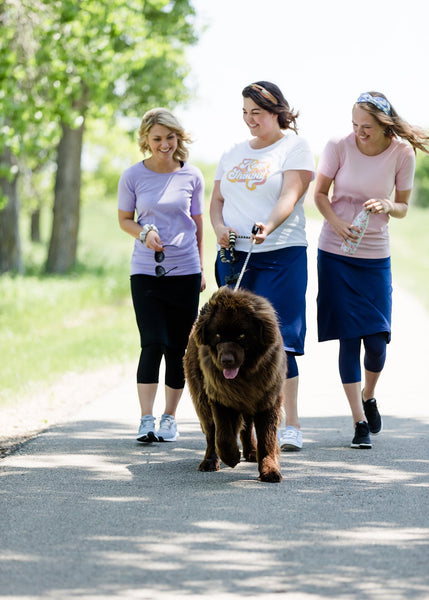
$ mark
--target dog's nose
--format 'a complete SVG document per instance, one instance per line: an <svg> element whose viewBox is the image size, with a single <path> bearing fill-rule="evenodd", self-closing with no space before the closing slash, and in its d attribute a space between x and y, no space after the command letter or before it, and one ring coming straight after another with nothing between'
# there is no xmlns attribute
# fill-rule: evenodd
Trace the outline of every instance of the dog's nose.
<svg viewBox="0 0 429 600"><path fill-rule="evenodd" d="M235 362L234 356L230 353L226 353L222 355L221 360L222 365L227 368L228 367L232 366Z"/></svg>

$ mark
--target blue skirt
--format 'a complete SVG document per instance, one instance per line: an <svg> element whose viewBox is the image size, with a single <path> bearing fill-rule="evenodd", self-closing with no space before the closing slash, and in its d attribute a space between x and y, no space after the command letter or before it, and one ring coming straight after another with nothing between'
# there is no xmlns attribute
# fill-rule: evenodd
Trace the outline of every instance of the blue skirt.
<svg viewBox="0 0 429 600"><path fill-rule="evenodd" d="M362 259L339 255L318 250L318 281L319 287L317 301L318 338L320 342L335 339L349 339L384 332L388 343L391 337L392 283L390 257L379 259Z"/></svg>
<svg viewBox="0 0 429 600"><path fill-rule="evenodd" d="M307 252L305 246L295 246L272 251L251 254L247 267L240 284L240 288L247 289L269 300L276 310L284 343L284 349L296 355L303 355L306 330L306 302L305 297L307 286ZM216 283L220 286L227 284L231 273L239 276L248 252L235 251L238 262L233 265L221 262L218 254L215 265ZM229 258L229 251L225 253ZM236 285L232 282L231 287Z"/></svg>

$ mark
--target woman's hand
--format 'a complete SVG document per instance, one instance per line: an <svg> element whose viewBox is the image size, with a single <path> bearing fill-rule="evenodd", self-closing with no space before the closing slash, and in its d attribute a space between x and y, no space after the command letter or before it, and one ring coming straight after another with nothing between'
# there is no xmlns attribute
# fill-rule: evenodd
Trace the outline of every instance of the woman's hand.
<svg viewBox="0 0 429 600"><path fill-rule="evenodd" d="M268 234L267 229L264 223L258 222L254 224L257 229L258 227L258 232L255 234L252 233L251 240L255 242L256 245L260 244L264 242Z"/></svg>
<svg viewBox="0 0 429 600"><path fill-rule="evenodd" d="M392 208L392 202L388 199L369 199L363 204L363 208L370 211L371 213L378 214L389 214Z"/></svg>
<svg viewBox="0 0 429 600"><path fill-rule="evenodd" d="M160 239L159 234L153 230L148 232L145 239L145 243L146 247L156 252L159 252L164 250L164 246Z"/></svg>
<svg viewBox="0 0 429 600"><path fill-rule="evenodd" d="M238 234L232 227L228 227L224 225L221 225L216 227L215 232L217 237L217 241L219 245L223 248L229 248L229 235L230 231L234 231L237 236L238 236Z"/></svg>
<svg viewBox="0 0 429 600"><path fill-rule="evenodd" d="M356 230L351 223L337 217L335 219L331 219L328 221L330 226L339 237L343 241L347 240L354 241L358 239L359 235Z"/></svg>
<svg viewBox="0 0 429 600"><path fill-rule="evenodd" d="M203 270L201 273L201 281L200 292L203 292L206 288L206 281L205 276Z"/></svg>

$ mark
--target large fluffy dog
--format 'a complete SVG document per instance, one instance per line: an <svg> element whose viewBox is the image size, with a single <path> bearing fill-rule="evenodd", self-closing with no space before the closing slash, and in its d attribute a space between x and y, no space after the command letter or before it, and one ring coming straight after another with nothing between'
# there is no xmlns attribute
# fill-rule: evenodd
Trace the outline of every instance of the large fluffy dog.
<svg viewBox="0 0 429 600"><path fill-rule="evenodd" d="M286 357L275 311L269 301L248 291L240 289L234 292L229 288L223 287L214 294L206 305L202 308L191 333L184 362L186 376L190 391L207 443L205 456L198 469L202 471L215 471L220 469L219 458L228 466L233 467L241 460L237 438L240 433L244 458L248 461L257 462L261 481L278 483L282 479L279 467L278 456L277 428L281 410L281 390L286 374ZM253 430L253 424L256 431L257 443Z"/></svg>

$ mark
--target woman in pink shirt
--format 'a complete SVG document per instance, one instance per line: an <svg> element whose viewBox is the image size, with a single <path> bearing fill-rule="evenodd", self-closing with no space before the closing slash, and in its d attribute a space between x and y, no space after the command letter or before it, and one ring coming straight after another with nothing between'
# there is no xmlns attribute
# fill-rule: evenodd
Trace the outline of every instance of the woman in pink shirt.
<svg viewBox="0 0 429 600"><path fill-rule="evenodd" d="M318 331L319 341L339 339L339 372L351 409L355 430L351 448L372 448L370 433L377 434L382 430L382 422L375 398L375 387L385 363L386 347L391 335L392 290L388 223L390 217L401 218L406 216L413 184L416 147L428 154L428 136L421 128L408 125L397 113L383 94L376 92L360 94L353 108L353 133L328 143L320 159L315 189L315 203L325 219L319 239L318 262ZM360 350L362 341L365 349L364 362L365 377L363 390L361 384Z"/></svg>

